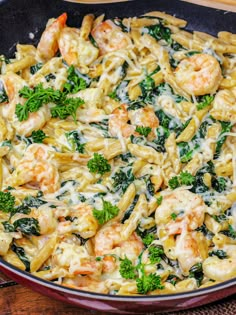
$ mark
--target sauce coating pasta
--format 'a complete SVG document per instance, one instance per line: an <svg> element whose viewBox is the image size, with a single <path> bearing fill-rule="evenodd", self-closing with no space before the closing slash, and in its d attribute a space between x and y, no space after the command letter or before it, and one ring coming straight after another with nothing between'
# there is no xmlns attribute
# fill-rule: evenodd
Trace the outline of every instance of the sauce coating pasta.
<svg viewBox="0 0 236 315"><path fill-rule="evenodd" d="M190 33L185 30L186 21L155 10L139 17L105 19L104 15L96 17L92 14L85 15L79 28L67 26L67 13L49 20L37 46L17 44L15 58L0 57L0 255L6 261L41 278L75 289L115 295L154 295L174 293L202 288L236 277L236 55L235 34L220 32L217 38L201 32Z"/></svg>

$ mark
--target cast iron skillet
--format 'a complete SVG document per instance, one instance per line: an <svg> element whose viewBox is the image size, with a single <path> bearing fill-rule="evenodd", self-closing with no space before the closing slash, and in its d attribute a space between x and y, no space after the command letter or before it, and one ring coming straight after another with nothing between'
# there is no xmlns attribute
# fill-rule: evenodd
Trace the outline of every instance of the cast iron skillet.
<svg viewBox="0 0 236 315"><path fill-rule="evenodd" d="M154 10L164 11L168 13L187 20L189 23L186 29L202 31L215 35L220 31L224 30L236 33L236 14L194 5L176 0L154 0L134 1L104 5L106 4L94 5L85 5L66 2L59 0L0 0L0 12L1 16L0 23L0 54L4 54L9 57L14 56L15 46L18 43L27 44L25 43L36 44L43 30L48 19L52 17L56 17L62 13L67 11L69 17L68 22L68 26L80 26L81 21L83 16L88 13L93 13L97 15L105 13L107 17L120 17L140 15L146 12ZM138 313L172 311L194 307L213 302L222 298L236 293L236 278L227 281L207 288L188 292L169 295L155 296L132 297L128 296L111 296L103 294L92 293L63 287L59 285L37 278L27 272L21 271L8 263L0 259L0 269L14 280L35 290L41 293L59 300L83 307L115 313ZM33 33L35 38L31 39Z"/></svg>

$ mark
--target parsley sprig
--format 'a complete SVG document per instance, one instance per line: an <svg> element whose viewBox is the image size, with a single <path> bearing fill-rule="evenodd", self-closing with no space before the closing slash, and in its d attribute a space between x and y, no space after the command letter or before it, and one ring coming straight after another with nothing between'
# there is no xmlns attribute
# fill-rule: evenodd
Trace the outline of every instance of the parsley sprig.
<svg viewBox="0 0 236 315"><path fill-rule="evenodd" d="M179 176L175 176L170 179L168 183L170 188L173 189L175 189L182 185L187 185L185 186L191 185L193 184L195 180L194 176L190 174L190 173L186 171L184 172L182 171Z"/></svg>
<svg viewBox="0 0 236 315"><path fill-rule="evenodd" d="M110 171L111 170L111 166L108 162L108 160L104 158L104 156L98 153L94 153L93 159L92 157L89 161L88 160L87 166L90 172L93 173L97 173L102 175L105 173Z"/></svg>
<svg viewBox="0 0 236 315"><path fill-rule="evenodd" d="M119 209L118 207L113 205L109 202L102 199L103 205L103 209L99 210L95 209L93 209L93 216L98 220L99 224L103 224L105 223L114 217L119 213Z"/></svg>
<svg viewBox="0 0 236 315"><path fill-rule="evenodd" d="M137 126L135 130L137 132L141 135L145 136L146 138L152 130L150 127L138 126Z"/></svg>
<svg viewBox="0 0 236 315"><path fill-rule="evenodd" d="M146 274L145 271L145 264L144 264L140 262L135 266L131 263L133 262L126 257L123 259L119 259L121 260L120 267L119 271L122 277L126 279L133 279L136 281L137 289L138 293L142 294L146 294L157 289L163 289L164 287L161 283L161 278L160 276L155 274L156 273Z"/></svg>
<svg viewBox="0 0 236 315"><path fill-rule="evenodd" d="M26 86L22 88L19 92L20 96L26 99L25 104L16 104L16 108L15 112L17 117L19 121L23 121L28 119L30 113L36 112L44 105L49 103L53 103L57 106L52 107L51 110L52 117L59 117L60 119L64 119L70 115L75 119L76 111L84 102L81 98L76 97L72 98L67 97L67 93L59 90L55 90L51 88L44 88L42 83L41 83L32 88Z"/></svg>

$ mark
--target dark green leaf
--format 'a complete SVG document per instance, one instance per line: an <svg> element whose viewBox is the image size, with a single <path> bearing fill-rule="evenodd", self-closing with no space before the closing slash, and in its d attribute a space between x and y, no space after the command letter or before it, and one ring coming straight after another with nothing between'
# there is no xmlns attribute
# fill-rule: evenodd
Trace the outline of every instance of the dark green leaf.
<svg viewBox="0 0 236 315"><path fill-rule="evenodd" d="M13 224L16 231L21 231L23 234L28 235L34 235L39 236L40 234L39 223L37 219L33 218L22 218L17 220L13 222Z"/></svg>

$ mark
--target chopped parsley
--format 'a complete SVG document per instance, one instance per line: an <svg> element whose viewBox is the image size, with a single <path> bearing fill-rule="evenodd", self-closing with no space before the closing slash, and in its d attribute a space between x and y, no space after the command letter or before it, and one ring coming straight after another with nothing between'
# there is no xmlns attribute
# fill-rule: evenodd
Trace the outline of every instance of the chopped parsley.
<svg viewBox="0 0 236 315"><path fill-rule="evenodd" d="M93 173L97 173L102 175L111 170L111 166L108 162L108 160L104 158L104 156L98 153L94 153L93 159L92 157L89 161L88 160L87 166L90 172Z"/></svg>
<svg viewBox="0 0 236 315"><path fill-rule="evenodd" d="M111 219L118 215L119 211L119 209L117 206L113 206L110 202L106 201L104 199L102 200L103 204L103 209L101 210L93 209L93 216L98 220L99 224L103 224L110 220Z"/></svg>
<svg viewBox="0 0 236 315"><path fill-rule="evenodd" d="M138 126L137 126L135 130L137 132L141 135L145 136L146 138L152 130L150 127Z"/></svg>

